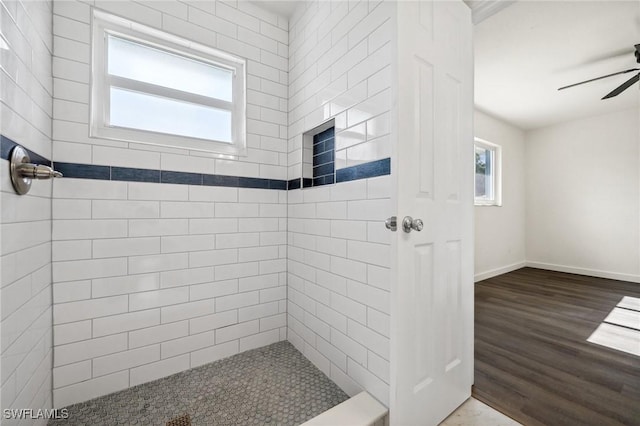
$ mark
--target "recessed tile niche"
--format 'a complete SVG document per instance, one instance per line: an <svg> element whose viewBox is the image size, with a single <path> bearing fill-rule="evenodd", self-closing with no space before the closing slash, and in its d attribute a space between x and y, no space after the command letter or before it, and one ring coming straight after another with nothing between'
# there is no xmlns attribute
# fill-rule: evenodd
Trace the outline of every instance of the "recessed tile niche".
<svg viewBox="0 0 640 426"><path fill-rule="evenodd" d="M302 186L306 188L331 184L335 183L335 135L334 120L331 120L303 134L303 148L302 175L303 179Z"/></svg>

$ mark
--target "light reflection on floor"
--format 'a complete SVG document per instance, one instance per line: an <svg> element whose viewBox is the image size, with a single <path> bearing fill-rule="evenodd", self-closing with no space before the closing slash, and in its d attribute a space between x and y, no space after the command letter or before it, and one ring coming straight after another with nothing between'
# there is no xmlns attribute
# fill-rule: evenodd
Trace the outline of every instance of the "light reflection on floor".
<svg viewBox="0 0 640 426"><path fill-rule="evenodd" d="M588 342L608 347L617 350L640 356L640 298L624 296L617 305L591 335L587 340Z"/></svg>

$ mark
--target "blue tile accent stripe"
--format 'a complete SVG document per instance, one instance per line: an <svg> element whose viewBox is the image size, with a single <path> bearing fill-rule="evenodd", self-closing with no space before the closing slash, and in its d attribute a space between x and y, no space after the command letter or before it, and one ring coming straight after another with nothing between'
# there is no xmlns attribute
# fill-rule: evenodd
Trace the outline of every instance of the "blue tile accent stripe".
<svg viewBox="0 0 640 426"><path fill-rule="evenodd" d="M70 178L78 178L104 180L111 180L111 167L107 166L90 165L70 163L55 163L55 169L63 174L63 177Z"/></svg>
<svg viewBox="0 0 640 426"><path fill-rule="evenodd" d="M71 178L138 182L165 183L248 188L255 188L279 190L292 190L314 186L313 179L305 179L299 178L286 180L207 174L120 167L74 163L56 162L54 168L62 173L64 177ZM342 169L336 170L335 177L335 183L368 178L390 174L390 158L379 160ZM0 158L9 160L11 149L19 144L0 134ZM51 161L34 152L27 150L33 162L51 166ZM324 184L334 183L334 175L323 176Z"/></svg>
<svg viewBox="0 0 640 426"><path fill-rule="evenodd" d="M362 179L380 176L389 175L391 170L390 165L390 158L383 159L337 170L336 173L336 183Z"/></svg>
<svg viewBox="0 0 640 426"><path fill-rule="evenodd" d="M2 159L9 160L11 152L14 147L19 144L11 139L4 136L0 134L0 156ZM48 159L30 150L25 148L28 153L33 163L48 165L46 166L51 166L51 161Z"/></svg>
<svg viewBox="0 0 640 426"><path fill-rule="evenodd" d="M214 186L235 187L239 187L239 177L235 176L211 175L203 175L203 184L207 186Z"/></svg>
<svg viewBox="0 0 640 426"><path fill-rule="evenodd" d="M288 189L288 182L283 180L270 180L270 185L269 189L286 190Z"/></svg>
<svg viewBox="0 0 640 426"><path fill-rule="evenodd" d="M311 178L302 178L302 187L304 188L308 188L313 186L313 179Z"/></svg>
<svg viewBox="0 0 640 426"><path fill-rule="evenodd" d="M142 182L147 182L160 183L160 178L161 172L157 170L138 169L134 168L117 167L111 166L111 180L125 181ZM55 163L56 167L60 163Z"/></svg>
<svg viewBox="0 0 640 426"><path fill-rule="evenodd" d="M291 190L300 189L301 187L301 178L295 178L297 179L292 179L288 181L287 190Z"/></svg>
<svg viewBox="0 0 640 426"><path fill-rule="evenodd" d="M203 175L196 173L173 171L160 171L160 182L163 183L188 184L191 185L203 185Z"/></svg>
<svg viewBox="0 0 640 426"><path fill-rule="evenodd" d="M269 179L194 173L185 172L130 168L72 163L65 163L55 162L55 168L63 173L64 177L71 178L76 178L123 181L160 183L236 187L287 190L287 180Z"/></svg>

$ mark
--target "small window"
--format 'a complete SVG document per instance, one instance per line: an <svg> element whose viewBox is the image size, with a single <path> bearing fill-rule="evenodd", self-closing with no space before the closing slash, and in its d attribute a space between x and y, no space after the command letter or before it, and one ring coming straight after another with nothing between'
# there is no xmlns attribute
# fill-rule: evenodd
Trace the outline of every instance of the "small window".
<svg viewBox="0 0 640 426"><path fill-rule="evenodd" d="M94 14L93 37L91 122L91 136L165 146L235 155L246 155L245 92L245 60L190 41L107 14L95 10Z"/></svg>
<svg viewBox="0 0 640 426"><path fill-rule="evenodd" d="M476 138L475 141L475 205L496 206L501 206L501 149L498 145Z"/></svg>

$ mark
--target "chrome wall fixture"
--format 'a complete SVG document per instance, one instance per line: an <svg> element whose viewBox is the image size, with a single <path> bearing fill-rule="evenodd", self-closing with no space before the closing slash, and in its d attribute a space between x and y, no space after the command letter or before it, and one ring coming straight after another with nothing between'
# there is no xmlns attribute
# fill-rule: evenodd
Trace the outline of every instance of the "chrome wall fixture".
<svg viewBox="0 0 640 426"><path fill-rule="evenodd" d="M62 174L45 165L33 164L27 151L22 146L18 145L13 148L10 157L10 173L11 179L14 189L18 194L23 195L29 192L31 185L33 179L49 179L63 176Z"/></svg>

